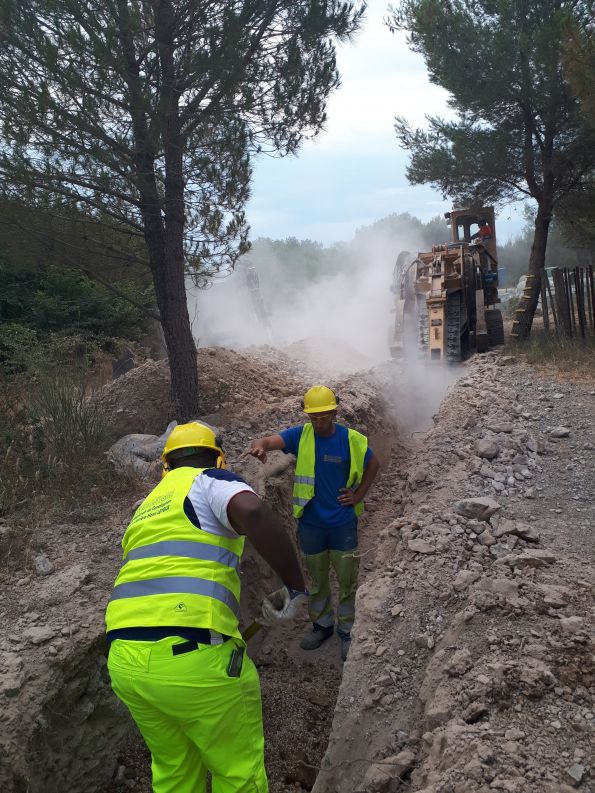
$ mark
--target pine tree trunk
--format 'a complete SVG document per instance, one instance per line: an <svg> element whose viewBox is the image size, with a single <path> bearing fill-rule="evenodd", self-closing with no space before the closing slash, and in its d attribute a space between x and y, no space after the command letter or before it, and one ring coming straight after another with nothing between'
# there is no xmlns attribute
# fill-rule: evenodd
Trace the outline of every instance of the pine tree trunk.
<svg viewBox="0 0 595 793"><path fill-rule="evenodd" d="M183 241L183 223L165 223L165 229L157 212L144 213L145 237L149 251L154 285L169 362L171 380L169 417L181 423L197 416L199 395L196 347L193 339L187 306L184 266Z"/></svg>
<svg viewBox="0 0 595 793"><path fill-rule="evenodd" d="M192 334L187 305L184 271L184 260L166 244L163 263L154 274L156 294L168 356L171 376L169 417L181 423L197 417L199 396L197 359L196 348Z"/></svg>
<svg viewBox="0 0 595 793"><path fill-rule="evenodd" d="M510 336L520 340L527 339L530 334L533 320L540 296L542 274L545 266L545 259L547 242L552 213L551 201L541 201L535 220L535 232L530 255L527 279L524 292L519 301Z"/></svg>

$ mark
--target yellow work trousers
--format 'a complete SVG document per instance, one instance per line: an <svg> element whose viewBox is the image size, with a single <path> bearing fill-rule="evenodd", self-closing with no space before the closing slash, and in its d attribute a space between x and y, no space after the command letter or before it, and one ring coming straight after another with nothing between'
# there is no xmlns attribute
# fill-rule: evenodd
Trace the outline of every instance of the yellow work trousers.
<svg viewBox="0 0 595 793"><path fill-rule="evenodd" d="M153 788L155 793L205 793L207 772L211 772L213 793L267 793L268 787L264 763L264 743L259 678L253 663L245 654L240 677L229 677L227 670L231 654L235 646L233 639L219 645L198 645L198 649L174 657L171 646L184 642L181 638L171 637L155 642L115 640L109 652L108 667L113 689L129 710L151 752Z"/></svg>

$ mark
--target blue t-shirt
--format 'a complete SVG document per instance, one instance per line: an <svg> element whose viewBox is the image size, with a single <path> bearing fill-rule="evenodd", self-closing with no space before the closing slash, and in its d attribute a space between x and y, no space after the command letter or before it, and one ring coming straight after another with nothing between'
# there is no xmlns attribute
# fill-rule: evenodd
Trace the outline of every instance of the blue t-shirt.
<svg viewBox="0 0 595 793"><path fill-rule="evenodd" d="M350 453L347 427L335 423L335 430L332 436L324 437L315 434L315 495L306 506L300 522L313 526L338 526L353 527L357 523L353 506L344 506L337 500L341 489L345 487L349 477L350 465ZM280 433L285 443L284 452L293 454L297 456L303 425L289 428ZM364 468L372 456L372 450L368 447L364 460Z"/></svg>

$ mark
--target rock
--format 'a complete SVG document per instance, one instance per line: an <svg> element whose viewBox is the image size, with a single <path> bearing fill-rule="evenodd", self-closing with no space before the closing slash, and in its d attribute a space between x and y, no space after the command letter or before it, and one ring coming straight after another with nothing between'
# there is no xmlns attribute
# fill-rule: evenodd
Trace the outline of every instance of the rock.
<svg viewBox="0 0 595 793"><path fill-rule="evenodd" d="M550 430L550 437L557 438L564 438L570 436L570 429L563 426L559 426Z"/></svg>
<svg viewBox="0 0 595 793"><path fill-rule="evenodd" d="M36 571L39 575L46 576L51 574L55 570L54 566L45 554L40 553L34 557L33 562Z"/></svg>
<svg viewBox="0 0 595 793"><path fill-rule="evenodd" d="M499 365L504 366L512 365L516 363L517 360L515 356L507 355L509 356L501 356L498 361Z"/></svg>
<svg viewBox="0 0 595 793"><path fill-rule="evenodd" d="M414 470L410 475L409 479L412 484L419 484L427 480L427 471L423 468L419 467Z"/></svg>
<svg viewBox="0 0 595 793"><path fill-rule="evenodd" d="M471 654L467 648L463 648L463 649L456 651L443 667L450 677L459 677L469 670L473 665Z"/></svg>
<svg viewBox="0 0 595 793"><path fill-rule="evenodd" d="M571 616L569 617L560 619L560 627L563 634L568 635L572 635L580 631L583 627L584 622L582 618L577 616Z"/></svg>
<svg viewBox="0 0 595 793"><path fill-rule="evenodd" d="M391 616L396 617L402 614L403 610L403 605L399 603L396 603L391 609Z"/></svg>
<svg viewBox="0 0 595 793"><path fill-rule="evenodd" d="M465 589L480 578L481 574L477 571L465 570L460 570L455 578L453 586L454 586L455 591L459 592Z"/></svg>
<svg viewBox="0 0 595 793"><path fill-rule="evenodd" d="M508 434L512 433L513 429L513 423L504 421L498 422L496 421L486 424L486 428L491 431L495 433L503 433Z"/></svg>
<svg viewBox="0 0 595 793"><path fill-rule="evenodd" d="M518 595L518 584L516 581L506 578L489 578L485 577L477 586L483 591L484 591L502 595L506 597L514 596Z"/></svg>
<svg viewBox="0 0 595 793"><path fill-rule="evenodd" d="M474 724L489 713L489 708L485 702L475 701L468 706L462 714L464 721L470 724Z"/></svg>
<svg viewBox="0 0 595 793"><path fill-rule="evenodd" d="M550 565L557 561L557 557L549 551L541 550L532 550L519 554L510 554L498 559L497 563L502 564L506 564L512 567L531 567L538 568Z"/></svg>
<svg viewBox="0 0 595 793"><path fill-rule="evenodd" d="M409 540L408 545L408 549L416 553L427 554L434 554L436 551L435 547L429 543L423 540Z"/></svg>
<svg viewBox="0 0 595 793"><path fill-rule="evenodd" d="M387 793L392 783L392 778L391 767L384 764L376 763L371 763L367 769L361 786L357 790L366 793Z"/></svg>
<svg viewBox="0 0 595 793"><path fill-rule="evenodd" d="M506 545L497 542L497 543L489 547L489 551L490 555L495 559L500 561L508 556L510 549Z"/></svg>
<svg viewBox="0 0 595 793"><path fill-rule="evenodd" d="M108 460L114 467L117 472L130 474L145 479L153 479L161 469L161 463L160 459L163 448L168 436L177 423L173 421L168 426L163 435L159 436L144 434L132 434L126 435L113 444L106 454Z"/></svg>
<svg viewBox="0 0 595 793"><path fill-rule="evenodd" d="M455 512L465 517L486 521L499 510L501 509L501 505L496 501L489 497L474 498L464 499L455 503L454 508Z"/></svg>
<svg viewBox="0 0 595 793"><path fill-rule="evenodd" d="M73 595L79 588L84 583L89 580L89 570L81 564L75 564L60 571L42 583L37 590L37 597L41 600L49 604L58 602Z"/></svg>
<svg viewBox="0 0 595 793"><path fill-rule="evenodd" d="M570 601L570 590L566 587L541 584L537 586L537 591L543 596L545 605L552 608L562 608L568 605Z"/></svg>
<svg viewBox="0 0 595 793"><path fill-rule="evenodd" d="M489 530L486 530L480 534L477 541L482 545L488 547L497 543L493 536Z"/></svg>
<svg viewBox="0 0 595 793"><path fill-rule="evenodd" d="M27 640L36 646L49 641L56 636L56 631L48 626L33 626L23 630L22 635L23 639Z"/></svg>
<svg viewBox="0 0 595 793"><path fill-rule="evenodd" d="M475 452L477 456L483 459L491 460L498 456L499 452L499 446L495 441L487 439L480 439L475 442Z"/></svg>
<svg viewBox="0 0 595 793"><path fill-rule="evenodd" d="M585 772L585 767L578 763L576 763L566 769L565 773L567 778L573 786L577 787L582 782Z"/></svg>
<svg viewBox="0 0 595 793"><path fill-rule="evenodd" d="M522 539L528 542L532 542L537 543L540 537L539 532L533 527L523 523L517 523L512 533Z"/></svg>

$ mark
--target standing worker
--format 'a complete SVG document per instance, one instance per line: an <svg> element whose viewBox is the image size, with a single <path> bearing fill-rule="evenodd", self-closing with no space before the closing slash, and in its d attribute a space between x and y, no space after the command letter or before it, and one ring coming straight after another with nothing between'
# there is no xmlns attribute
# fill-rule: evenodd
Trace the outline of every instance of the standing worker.
<svg viewBox="0 0 595 793"><path fill-rule="evenodd" d="M294 617L307 596L303 577L294 547L280 520L241 478L224 469L224 454L219 436L205 424L194 422L174 427L163 449L164 477L137 509L123 537L124 563L118 575L106 613L107 635L110 646L108 665L113 690L128 708L151 752L154 793L204 793L206 774L211 772L213 793L266 793L268 788L264 762L264 744L259 679L254 663L247 657L238 624L240 591L239 564L246 535L257 551L281 578L285 586L263 601L261 624Z"/></svg>
<svg viewBox="0 0 595 793"><path fill-rule="evenodd" d="M325 386L313 386L304 395L303 408L310 422L251 442L249 453L264 463L268 451L279 450L296 455L293 494L293 514L298 520L298 537L305 565L311 577L309 612L313 625L299 645L306 650L315 650L333 634L334 618L328 570L332 564L337 576L339 587L339 599L337 611L337 631L341 640L341 658L345 661L349 649L354 618L358 571L357 538L357 522L364 509L363 500L379 469L379 462L369 447L367 438L360 433L335 422L338 402L332 390Z"/></svg>

